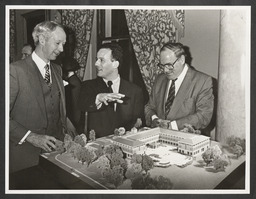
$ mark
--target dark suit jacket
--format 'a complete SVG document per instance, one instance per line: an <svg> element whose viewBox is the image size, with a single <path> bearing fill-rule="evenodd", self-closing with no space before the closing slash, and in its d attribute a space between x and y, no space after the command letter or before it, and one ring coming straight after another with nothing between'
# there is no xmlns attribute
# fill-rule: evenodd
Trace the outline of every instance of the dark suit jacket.
<svg viewBox="0 0 256 199"><path fill-rule="evenodd" d="M41 150L26 142L20 145L18 144L27 132L29 130L39 134L46 134L47 122L46 111L43 92L39 79L38 69L31 56L27 58L16 62L10 65L10 113L9 122L10 152L10 172L15 171L32 166L37 164L39 159L39 154ZM60 102L61 121L64 129L66 129L66 122L65 99L64 89L61 72L61 67L51 62L52 68L51 66L52 75L55 76L60 92L61 97Z"/></svg>
<svg viewBox="0 0 256 199"><path fill-rule="evenodd" d="M171 121L176 120L179 129L183 129L185 123L191 124L197 129L202 129L206 127L210 122L212 116L214 103L214 97L212 91L212 79L211 77L193 69L189 67L186 75L177 93L170 111L166 119ZM160 119L165 119L165 101L167 94L168 96L167 90L168 80L165 74L161 74L156 78L151 94L150 99L148 103L145 107L145 114L147 125L151 125L151 119L152 115L156 114Z"/></svg>
<svg viewBox="0 0 256 199"><path fill-rule="evenodd" d="M125 95L124 102L125 103L121 104L117 103L116 111L117 112L113 113L113 107L103 105L98 111L95 102L97 94L102 93L107 93L108 89L105 83L102 78L98 77L96 79L84 81L82 85L81 90L79 101L79 105L82 110L88 112L88 129L90 130L94 129L96 133L96 137L100 137L108 135L113 134L115 128L123 127L127 130L130 130L134 125L138 117L139 118L143 118L144 106L142 89L136 85L129 82L121 78L119 92Z"/></svg>

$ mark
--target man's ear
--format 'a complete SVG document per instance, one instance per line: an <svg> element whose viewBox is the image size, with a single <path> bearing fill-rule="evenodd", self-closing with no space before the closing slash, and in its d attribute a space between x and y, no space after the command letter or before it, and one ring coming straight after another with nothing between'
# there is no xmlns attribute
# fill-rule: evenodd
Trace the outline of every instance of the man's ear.
<svg viewBox="0 0 256 199"><path fill-rule="evenodd" d="M182 64L186 64L185 63L186 59L185 61L185 56L183 55L181 55L180 60Z"/></svg>
<svg viewBox="0 0 256 199"><path fill-rule="evenodd" d="M45 37L43 35L39 35L39 42L42 46L43 45L45 44Z"/></svg>
<svg viewBox="0 0 256 199"><path fill-rule="evenodd" d="M117 60L113 62L113 64L114 68L118 68L119 66L119 60L118 62Z"/></svg>

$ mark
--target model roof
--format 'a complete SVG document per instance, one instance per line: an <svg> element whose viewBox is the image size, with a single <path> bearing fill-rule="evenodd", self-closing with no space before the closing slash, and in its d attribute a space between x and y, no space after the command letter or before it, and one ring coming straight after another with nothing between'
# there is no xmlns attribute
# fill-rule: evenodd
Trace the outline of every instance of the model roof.
<svg viewBox="0 0 256 199"><path fill-rule="evenodd" d="M126 145L134 147L139 146L141 146L145 144L145 143L140 141L127 138L118 137L114 139L113 140L115 141Z"/></svg>

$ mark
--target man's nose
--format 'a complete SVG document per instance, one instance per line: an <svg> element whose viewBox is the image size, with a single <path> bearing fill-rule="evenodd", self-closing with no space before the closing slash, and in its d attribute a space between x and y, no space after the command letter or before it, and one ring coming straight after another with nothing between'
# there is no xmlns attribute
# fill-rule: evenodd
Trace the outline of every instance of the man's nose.
<svg viewBox="0 0 256 199"><path fill-rule="evenodd" d="M97 59L95 63L95 66L99 66L100 64L100 59Z"/></svg>
<svg viewBox="0 0 256 199"><path fill-rule="evenodd" d="M64 45L60 44L58 50L61 52L63 52L64 47L62 46Z"/></svg>

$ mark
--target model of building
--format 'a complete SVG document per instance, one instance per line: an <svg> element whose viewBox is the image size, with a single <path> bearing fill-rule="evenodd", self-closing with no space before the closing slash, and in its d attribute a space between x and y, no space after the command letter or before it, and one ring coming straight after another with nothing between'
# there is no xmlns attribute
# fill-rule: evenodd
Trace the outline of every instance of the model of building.
<svg viewBox="0 0 256 199"><path fill-rule="evenodd" d="M156 148L162 143L168 145L175 146L179 153L191 156L196 156L204 152L210 145L210 138L206 136L195 134L188 133L167 129L157 127L152 129L141 131L134 133L121 136L110 136L98 139L94 142L89 144L89 147L97 148L103 146L110 144L114 144L121 147L124 152L129 159L134 153L138 154L142 154L146 152L147 147Z"/></svg>

